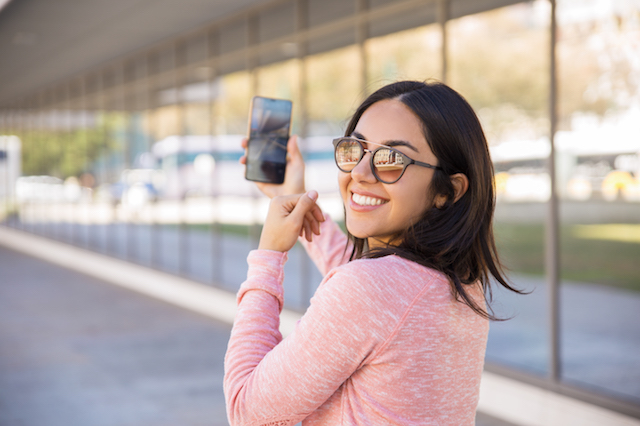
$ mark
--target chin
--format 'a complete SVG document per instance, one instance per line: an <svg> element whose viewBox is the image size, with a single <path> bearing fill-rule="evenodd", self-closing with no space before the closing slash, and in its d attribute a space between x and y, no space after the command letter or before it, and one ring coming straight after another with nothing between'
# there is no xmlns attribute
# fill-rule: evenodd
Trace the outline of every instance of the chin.
<svg viewBox="0 0 640 426"><path fill-rule="evenodd" d="M347 230L351 236L362 239L367 239L370 235L358 229L353 229L353 227L348 227L350 226L346 225Z"/></svg>

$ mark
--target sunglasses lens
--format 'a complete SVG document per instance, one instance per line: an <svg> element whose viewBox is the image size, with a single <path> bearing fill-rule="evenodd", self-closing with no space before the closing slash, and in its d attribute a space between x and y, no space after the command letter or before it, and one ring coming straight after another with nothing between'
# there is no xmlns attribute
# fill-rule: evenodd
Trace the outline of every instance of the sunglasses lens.
<svg viewBox="0 0 640 426"><path fill-rule="evenodd" d="M397 151L385 148L376 150L373 159L373 161L376 173L379 179L384 182L394 182L398 180L402 174L405 166L404 156Z"/></svg>
<svg viewBox="0 0 640 426"><path fill-rule="evenodd" d="M345 139L338 143L335 150L335 157L336 163L339 169L345 172L350 172L358 163L362 157L363 151L362 146L357 141Z"/></svg>

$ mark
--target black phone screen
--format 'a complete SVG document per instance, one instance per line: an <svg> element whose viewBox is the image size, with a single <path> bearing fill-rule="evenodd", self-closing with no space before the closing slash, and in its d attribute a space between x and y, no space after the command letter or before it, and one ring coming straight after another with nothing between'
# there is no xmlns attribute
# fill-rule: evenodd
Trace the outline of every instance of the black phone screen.
<svg viewBox="0 0 640 426"><path fill-rule="evenodd" d="M273 183L283 183L286 165L287 143L289 138L292 108L292 102L288 100L259 97L253 97L252 102L249 128L249 138L247 150L246 173L246 179L254 181Z"/></svg>

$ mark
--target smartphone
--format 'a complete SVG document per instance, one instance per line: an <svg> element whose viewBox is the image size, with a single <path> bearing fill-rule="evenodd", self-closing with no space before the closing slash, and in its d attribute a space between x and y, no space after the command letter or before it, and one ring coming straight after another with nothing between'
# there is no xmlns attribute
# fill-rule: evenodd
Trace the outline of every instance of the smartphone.
<svg viewBox="0 0 640 426"><path fill-rule="evenodd" d="M249 121L249 132L246 159L246 180L279 184L284 182L286 165L287 145L290 133L292 109L292 104L290 100L268 98L256 96L251 100L251 109Z"/></svg>

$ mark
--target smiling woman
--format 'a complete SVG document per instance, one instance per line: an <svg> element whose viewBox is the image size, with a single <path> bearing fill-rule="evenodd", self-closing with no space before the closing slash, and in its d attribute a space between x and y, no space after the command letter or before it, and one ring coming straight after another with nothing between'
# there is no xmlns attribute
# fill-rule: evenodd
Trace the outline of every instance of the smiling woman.
<svg viewBox="0 0 640 426"><path fill-rule="evenodd" d="M335 140L335 157L349 238L318 208L316 191L304 192L304 163L294 138L289 143L289 161L284 185L257 184L264 193L273 197L260 240L259 249L250 253L248 277L238 292L238 311L225 360L225 390L229 420L234 425L346 424L351 425L394 424L473 425L488 331L488 320L493 318L486 296L490 291L490 279L515 292L503 278L493 242L491 223L494 208L493 171L484 135L474 112L460 95L443 84L406 81L388 85L374 93L357 109L343 137ZM283 300L283 268L288 252L299 238L325 278L293 333L284 339L278 329Z"/></svg>
<svg viewBox="0 0 640 426"><path fill-rule="evenodd" d="M347 228L352 235L360 239L366 239L369 247L384 246L389 245L402 230L414 225L424 213L434 203L429 198L429 189L434 170L429 168L408 167L402 180L398 174L396 182L392 181L387 184L381 182L382 173L371 167L369 162L360 161L348 173L343 170L339 175L339 184L345 208L345 219ZM362 114L356 127L351 134L374 145L392 146L407 153L411 152L419 161L432 164L437 163L437 159L431 151L423 133L420 121L405 104L397 100L389 99L376 102Z"/></svg>

